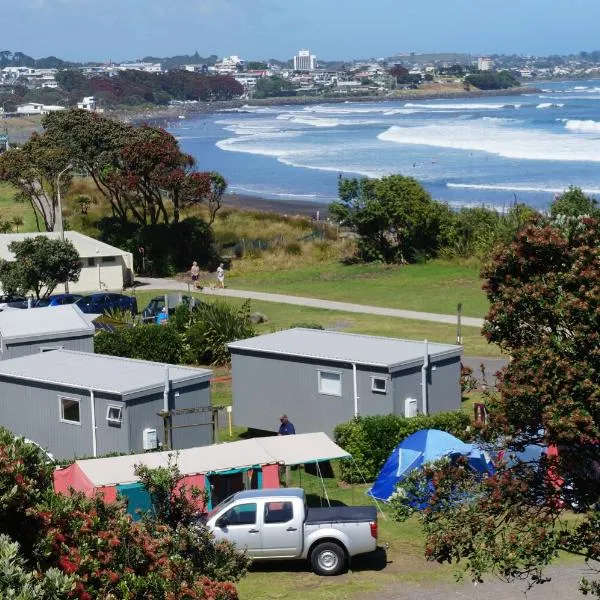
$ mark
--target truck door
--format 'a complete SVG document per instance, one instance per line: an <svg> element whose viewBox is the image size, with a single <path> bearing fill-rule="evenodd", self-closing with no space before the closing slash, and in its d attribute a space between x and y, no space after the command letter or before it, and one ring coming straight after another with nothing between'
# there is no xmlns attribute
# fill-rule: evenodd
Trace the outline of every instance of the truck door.
<svg viewBox="0 0 600 600"><path fill-rule="evenodd" d="M257 518L257 503L253 502L237 504L225 512L216 520L213 534L217 540L227 540L233 543L241 550L246 549L249 556L254 558L262 556L261 538L260 529Z"/></svg>
<svg viewBox="0 0 600 600"><path fill-rule="evenodd" d="M264 503L262 535L262 556L276 558L292 558L300 555L302 551L303 529L303 506L299 503L295 503L291 501L268 501Z"/></svg>

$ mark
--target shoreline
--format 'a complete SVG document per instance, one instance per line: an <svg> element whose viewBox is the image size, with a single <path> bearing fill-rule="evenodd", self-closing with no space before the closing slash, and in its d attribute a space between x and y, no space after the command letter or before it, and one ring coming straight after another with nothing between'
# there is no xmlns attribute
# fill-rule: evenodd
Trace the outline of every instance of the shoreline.
<svg viewBox="0 0 600 600"><path fill-rule="evenodd" d="M324 220L329 217L328 203L316 201L307 201L291 199L270 199L246 194L230 193L225 193L223 200L223 208L227 209L231 208L239 210L276 213L282 216L291 217L299 217L311 218L317 220Z"/></svg>
<svg viewBox="0 0 600 600"><path fill-rule="evenodd" d="M151 108L128 112L118 110L107 112L107 116L132 124L151 123L157 124L183 116L187 118L199 114L209 114L255 106L269 106L333 104L341 104L350 102L363 103L369 103L404 102L414 100L434 100L468 98L488 98L526 95L540 93L540 89L535 87L521 86L520 87L498 90L430 89L403 90L393 95L379 96L347 96L343 97L297 96L206 102Z"/></svg>

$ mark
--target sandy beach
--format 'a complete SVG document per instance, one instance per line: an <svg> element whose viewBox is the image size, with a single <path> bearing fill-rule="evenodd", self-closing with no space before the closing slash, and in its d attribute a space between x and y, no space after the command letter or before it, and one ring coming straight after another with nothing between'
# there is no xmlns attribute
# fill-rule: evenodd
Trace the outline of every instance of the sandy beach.
<svg viewBox="0 0 600 600"><path fill-rule="evenodd" d="M286 216L301 216L316 219L318 214L318 219L322 220L328 217L328 206L326 203L295 200L267 199L248 195L234 194L225 194L223 206L247 210L277 213Z"/></svg>

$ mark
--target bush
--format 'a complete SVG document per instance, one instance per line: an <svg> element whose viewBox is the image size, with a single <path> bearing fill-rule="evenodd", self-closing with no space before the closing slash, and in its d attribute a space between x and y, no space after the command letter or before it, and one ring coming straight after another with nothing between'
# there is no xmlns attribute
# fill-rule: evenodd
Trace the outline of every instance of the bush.
<svg viewBox="0 0 600 600"><path fill-rule="evenodd" d="M324 328L321 324L314 322L316 323L308 322L298 322L300 323L295 323L291 325L290 324L290 328L302 328L307 329L324 330Z"/></svg>
<svg viewBox="0 0 600 600"><path fill-rule="evenodd" d="M114 332L99 332L94 339L94 351L98 354L102 354L174 364L180 364L182 359L182 340L175 327L169 325L157 325L151 324L136 327L119 329Z"/></svg>
<svg viewBox="0 0 600 600"><path fill-rule="evenodd" d="M455 411L430 415L407 418L395 415L383 415L360 417L337 426L334 431L335 442L352 455L354 461L341 461L341 479L348 483L361 483L363 478L369 482L373 482L395 446L410 435L422 429L438 429L449 433L464 441L470 439L467 429L471 422L469 415L461 411Z"/></svg>

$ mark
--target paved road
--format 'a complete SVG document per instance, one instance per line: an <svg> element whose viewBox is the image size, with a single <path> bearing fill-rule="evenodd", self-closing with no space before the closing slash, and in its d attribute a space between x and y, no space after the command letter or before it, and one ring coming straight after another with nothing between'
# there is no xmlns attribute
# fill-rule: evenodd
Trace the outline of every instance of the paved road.
<svg viewBox="0 0 600 600"><path fill-rule="evenodd" d="M295 305L348 312L369 314L455 325L456 321L456 315L449 315L389 308L295 296L233 289L229 288L221 289L205 287L202 293L217 296L224 296ZM189 287L186 282L169 279L138 277L136 281L146 289L150 290L154 289L180 291L188 291ZM483 324L483 319L468 317L463 317L462 324L466 326L481 328Z"/></svg>

